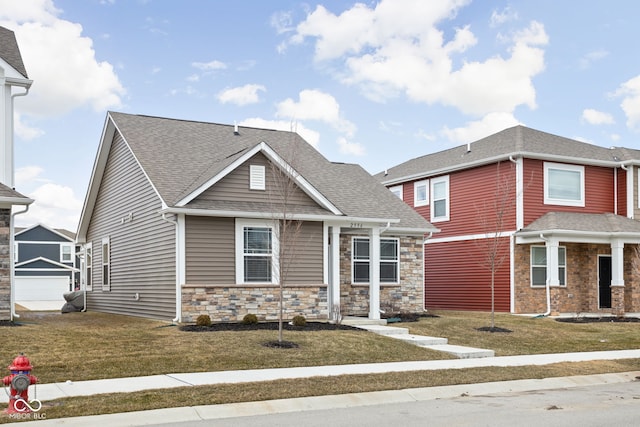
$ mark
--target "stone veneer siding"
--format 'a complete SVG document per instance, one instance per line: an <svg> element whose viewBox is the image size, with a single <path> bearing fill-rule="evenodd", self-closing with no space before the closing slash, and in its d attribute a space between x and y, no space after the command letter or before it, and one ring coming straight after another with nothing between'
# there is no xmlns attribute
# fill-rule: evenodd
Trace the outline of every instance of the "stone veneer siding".
<svg viewBox="0 0 640 427"><path fill-rule="evenodd" d="M182 322L195 322L198 316L205 314L209 315L214 322L230 322L241 321L245 315L251 313L256 315L260 321L269 321L278 320L279 310L279 285L190 285L182 286ZM324 320L328 319L327 298L327 285L286 285L284 289L284 319L288 321L297 315L302 315L308 320Z"/></svg>
<svg viewBox="0 0 640 427"><path fill-rule="evenodd" d="M397 312L424 312L423 247L423 238L412 236L383 236L386 237L400 238L400 284L381 284L380 297L380 304L382 309ZM340 300L342 316L369 316L369 284L351 284L352 270L351 258L352 254L352 238L358 236L350 235L342 235L340 241L340 251L341 255L340 270L341 293Z"/></svg>
<svg viewBox="0 0 640 427"><path fill-rule="evenodd" d="M10 233L11 209L0 209L0 321L11 320L11 285L10 276L11 272L10 257L11 248L10 247Z"/></svg>
<svg viewBox="0 0 640 427"><path fill-rule="evenodd" d="M561 243L560 246L566 247L566 286L550 287L551 311L552 315L563 313L595 313L621 315L627 312L640 312L640 275L633 266L635 254L634 247L625 245L624 256L624 287L612 287L612 308L599 309L598 270L598 255L611 255L611 245L603 244ZM546 301L546 287L530 287L530 245L515 245L515 313L542 313L547 310Z"/></svg>

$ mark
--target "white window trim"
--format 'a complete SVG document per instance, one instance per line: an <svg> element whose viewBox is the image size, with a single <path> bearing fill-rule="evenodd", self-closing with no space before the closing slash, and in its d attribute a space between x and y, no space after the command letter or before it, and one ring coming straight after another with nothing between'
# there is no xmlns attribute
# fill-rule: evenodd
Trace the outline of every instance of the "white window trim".
<svg viewBox="0 0 640 427"><path fill-rule="evenodd" d="M530 287L538 289L546 287L546 283L544 284L533 284L533 267L544 267L541 265L533 264L533 247L544 249L546 252L546 246L532 245L530 252ZM561 287L566 287L567 281L567 265L566 267L567 259L567 252L565 246L558 246L558 250L563 249L565 253L564 261L564 265L561 265L558 256L558 268L564 268L564 275L562 283L565 283L556 286ZM545 263L545 273L548 266ZM545 276L548 277L548 275Z"/></svg>
<svg viewBox="0 0 640 427"><path fill-rule="evenodd" d="M235 226L235 253L236 257L235 262L236 266L235 270L236 274L236 284L260 284L261 282L245 282L244 277L244 227L258 227L271 228L272 232L272 273L271 282L263 282L263 283L279 284L279 266L278 262L279 254L279 250L278 227L276 222L272 221L265 221L245 219L241 219L237 218Z"/></svg>
<svg viewBox="0 0 640 427"><path fill-rule="evenodd" d="M450 217L450 193L449 176L447 175L439 177L435 178L432 178L430 182L430 191L431 203L430 216L431 222L449 221ZM446 184L446 188L445 209L446 213L444 216L436 217L434 216L435 206L434 191L433 187L437 184L443 182Z"/></svg>
<svg viewBox="0 0 640 427"><path fill-rule="evenodd" d="M71 244L61 244L60 247L60 262L63 263L74 263L74 246ZM70 259L68 260L64 260L64 247L69 248Z"/></svg>
<svg viewBox="0 0 640 427"><path fill-rule="evenodd" d="M367 260L361 259L355 260L355 240L365 240L370 242L370 238L366 236L353 236L351 244L351 284L362 285L369 284L369 282L355 282L355 269L354 267L356 262L366 262L370 265L371 259L370 255L372 250L369 251L369 257ZM380 243L385 240L394 240L396 243L397 252L396 255L396 273L397 280L393 282L384 281L380 280L381 284L400 284L400 238L380 238ZM379 259L379 263L386 262L394 262L392 261Z"/></svg>
<svg viewBox="0 0 640 427"><path fill-rule="evenodd" d="M544 165L544 204L584 207L585 205L585 171L584 166L578 165L573 165L545 162ZM549 197L549 169L557 170L561 170L575 172L580 172L580 200L560 199Z"/></svg>
<svg viewBox="0 0 640 427"><path fill-rule="evenodd" d="M266 170L264 165L249 165L249 182L250 180L249 186L250 190L266 190L266 181L265 177L266 175Z"/></svg>
<svg viewBox="0 0 640 427"><path fill-rule="evenodd" d="M418 181L414 182L414 207L424 206L429 205L430 187L429 180ZM417 196L419 191L417 191L420 186L425 186L425 200L419 200Z"/></svg>
<svg viewBox="0 0 640 427"><path fill-rule="evenodd" d="M111 246L109 237L102 238L101 251L101 264L102 291L110 291L111 287L111 267L110 263L111 257ZM109 252L106 257L106 263L105 258L104 249L106 243ZM105 266L107 269L107 280L105 280Z"/></svg>
<svg viewBox="0 0 640 427"><path fill-rule="evenodd" d="M402 184L394 186L390 187L389 186L389 190L401 200L403 200L403 186Z"/></svg>
<svg viewBox="0 0 640 427"><path fill-rule="evenodd" d="M85 243L85 252L84 273L85 289L88 291L92 291L93 279L92 275L93 271L93 259L92 242Z"/></svg>
<svg viewBox="0 0 640 427"><path fill-rule="evenodd" d="M14 251L13 256L14 256L13 260L14 264L19 262L19 243L14 241Z"/></svg>

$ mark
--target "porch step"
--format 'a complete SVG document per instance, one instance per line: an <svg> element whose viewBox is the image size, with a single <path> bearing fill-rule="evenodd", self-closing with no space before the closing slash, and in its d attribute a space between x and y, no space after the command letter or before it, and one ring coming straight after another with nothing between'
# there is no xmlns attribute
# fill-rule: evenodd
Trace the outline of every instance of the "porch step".
<svg viewBox="0 0 640 427"><path fill-rule="evenodd" d="M378 325L383 326L387 324L386 319L370 319L362 317L355 317L349 316L351 317L344 317L341 322L341 324L352 326L360 327L362 325Z"/></svg>
<svg viewBox="0 0 640 427"><path fill-rule="evenodd" d="M435 345L421 345L421 347L427 348L433 350L444 352L455 356L460 359L480 358L491 357L495 357L495 352L492 350L488 350L470 347L461 346L457 345L443 344L439 344Z"/></svg>
<svg viewBox="0 0 640 427"><path fill-rule="evenodd" d="M408 328L396 327L387 326L379 325L355 325L359 328L364 329L377 334L387 336L408 335Z"/></svg>
<svg viewBox="0 0 640 427"><path fill-rule="evenodd" d="M436 337L424 336L409 334L399 334L397 335L389 335L390 337L404 341L421 347L437 345L444 345L448 343L448 340L445 338Z"/></svg>

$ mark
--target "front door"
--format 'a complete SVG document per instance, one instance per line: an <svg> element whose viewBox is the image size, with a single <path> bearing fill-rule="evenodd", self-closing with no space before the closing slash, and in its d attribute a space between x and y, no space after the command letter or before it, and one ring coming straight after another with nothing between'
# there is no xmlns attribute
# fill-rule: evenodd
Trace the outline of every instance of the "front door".
<svg viewBox="0 0 640 427"><path fill-rule="evenodd" d="M612 270L611 256L603 255L598 255L598 277L599 299L599 308L611 308L611 292Z"/></svg>

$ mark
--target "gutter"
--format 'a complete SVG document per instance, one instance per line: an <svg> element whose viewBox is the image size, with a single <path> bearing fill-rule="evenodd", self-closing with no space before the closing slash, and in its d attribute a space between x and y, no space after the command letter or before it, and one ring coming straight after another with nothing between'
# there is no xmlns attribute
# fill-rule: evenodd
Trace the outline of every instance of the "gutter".
<svg viewBox="0 0 640 427"><path fill-rule="evenodd" d="M27 213L31 205L27 204L24 210L17 212L13 212L11 215L9 248L10 258L10 304L11 320L21 317L15 312L15 273L14 246L14 220L16 216Z"/></svg>
<svg viewBox="0 0 640 427"><path fill-rule="evenodd" d="M175 226L176 252L176 275L175 279L176 283L176 317L171 321L176 322L181 322L181 286L179 278L179 272L180 270L178 249L179 251L178 236L179 231L178 228L178 223L177 218L174 220L166 218L167 212L162 212L162 218L163 220L172 224Z"/></svg>

